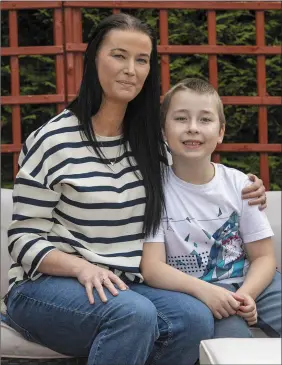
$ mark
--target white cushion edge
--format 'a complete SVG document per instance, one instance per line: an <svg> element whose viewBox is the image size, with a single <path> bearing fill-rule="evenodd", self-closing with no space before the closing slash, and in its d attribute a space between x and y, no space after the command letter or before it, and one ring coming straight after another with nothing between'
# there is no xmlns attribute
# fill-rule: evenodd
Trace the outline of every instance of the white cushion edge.
<svg viewBox="0 0 282 365"><path fill-rule="evenodd" d="M1 321L1 357L10 358L40 359L49 359L70 358L70 356L64 355L56 352L48 348L36 343L27 341L24 337L8 325ZM11 335L7 336L8 332ZM33 351L36 354L32 354Z"/></svg>
<svg viewBox="0 0 282 365"><path fill-rule="evenodd" d="M209 349L205 341L201 341L200 346L200 363L201 365L205 365L216 364L215 361L215 360L212 355L209 351Z"/></svg>

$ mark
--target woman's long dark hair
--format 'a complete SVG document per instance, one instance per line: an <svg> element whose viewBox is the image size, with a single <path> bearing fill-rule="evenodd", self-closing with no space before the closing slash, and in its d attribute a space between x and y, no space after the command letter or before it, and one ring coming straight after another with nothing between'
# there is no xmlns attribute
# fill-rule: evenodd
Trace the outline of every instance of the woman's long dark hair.
<svg viewBox="0 0 282 365"><path fill-rule="evenodd" d="M101 22L95 30L88 44L84 60L84 70L83 77L78 96L72 101L68 107L77 117L88 140L92 142L94 150L101 158L102 154L92 126L91 117L97 113L101 104L103 91L100 84L95 63L96 54L106 34L113 29L138 31L148 35L152 43L152 50L150 60L150 71L145 82L142 90L133 100L128 103L123 123L123 130L124 140L128 141L133 155L137 163L142 176L146 194L146 204L143 231L146 237L150 234L155 233L160 223L162 213L165 207L163 186L165 170L165 166L161 161L166 161L166 151L162 135L160 124L160 86L158 74L157 45L156 38L150 27L136 18L124 13L120 13L108 17Z"/></svg>

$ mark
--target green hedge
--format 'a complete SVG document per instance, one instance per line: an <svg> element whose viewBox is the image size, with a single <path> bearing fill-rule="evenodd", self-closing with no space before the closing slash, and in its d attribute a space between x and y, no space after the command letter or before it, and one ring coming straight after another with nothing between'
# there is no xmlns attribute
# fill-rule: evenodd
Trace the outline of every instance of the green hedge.
<svg viewBox="0 0 282 365"><path fill-rule="evenodd" d="M233 96L245 95L251 96L257 94L256 75L256 57L247 55L219 55L218 60L219 94ZM55 56L19 56L20 72L21 95L51 94L56 92L55 63ZM174 45L197 44L207 44L207 12L202 10L169 10L169 43ZM255 45L255 11L217 11L217 44L236 45ZM19 11L19 46L53 45L53 11L44 9ZM226 106L225 110L227 122L227 130L224 142L249 142L254 143L258 141L258 106ZM208 57L204 55L171 55L170 60L171 86L182 78L194 76L208 79ZM22 142L35 129L56 114L56 106L52 104L43 105L21 105L22 135ZM259 175L259 155L255 153L223 153L221 162L246 172L252 172ZM267 94L277 96L281 95L281 87L282 63L280 55L266 57L267 89ZM281 31L282 25L281 12L277 11L265 11L266 25L265 29L267 45L281 45ZM83 19L83 41L86 42L95 26L105 17L112 13L111 9L82 9ZM281 143L282 132L281 123L282 106L268 106L268 130L270 143ZM282 180L282 162L281 155L275 154L270 154L269 159L272 190L281 190ZM11 106L2 106L2 143L12 143L11 114ZM159 37L158 27L159 23L158 10L139 10L125 9L124 11L143 19L156 29ZM2 154L2 186L12 187L12 156ZM1 61L2 75L2 82L1 89L2 95L10 95L10 72L9 57L2 57ZM8 11L2 11L2 32L1 36L2 46L8 46Z"/></svg>

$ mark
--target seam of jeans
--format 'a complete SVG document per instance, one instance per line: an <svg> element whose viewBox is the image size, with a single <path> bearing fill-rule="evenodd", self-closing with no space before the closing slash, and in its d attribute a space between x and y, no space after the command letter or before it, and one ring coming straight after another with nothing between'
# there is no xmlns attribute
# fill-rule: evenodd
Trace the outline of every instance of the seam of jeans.
<svg viewBox="0 0 282 365"><path fill-rule="evenodd" d="M39 303L43 305L52 307L57 309L66 311L67 312L73 313L84 316L89 316L93 313L91 312L82 312L75 310L56 305L52 303L46 302L36 299L30 297L20 292L16 292L15 295L16 293L15 297L17 296L21 296L32 301ZM101 316L96 314L95 315L101 319Z"/></svg>
<svg viewBox="0 0 282 365"><path fill-rule="evenodd" d="M160 358L162 354L164 348L168 346L170 341L173 338L172 323L162 312L159 311L158 310L157 315L167 323L168 329L168 336L167 340L163 342L163 345L159 348L154 357L152 360L151 365L155 365L156 363Z"/></svg>
<svg viewBox="0 0 282 365"><path fill-rule="evenodd" d="M106 328L104 333L99 340L98 345L97 343L97 348L95 352L93 361L93 365L95 365L96 361L97 355L100 349L102 340L103 340L107 333L109 329L110 328ZM92 344L93 346L93 343Z"/></svg>

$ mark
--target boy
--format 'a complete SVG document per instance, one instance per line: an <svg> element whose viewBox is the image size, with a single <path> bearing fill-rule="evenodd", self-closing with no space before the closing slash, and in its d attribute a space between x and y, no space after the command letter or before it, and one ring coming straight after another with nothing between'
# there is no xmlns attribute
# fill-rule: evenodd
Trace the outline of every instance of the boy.
<svg viewBox="0 0 282 365"><path fill-rule="evenodd" d="M242 200L240 191L250 183L247 175L235 169L211 162L211 156L218 143L222 143L225 130L225 120L222 103L215 89L207 82L197 79L186 79L175 86L167 93L162 104L161 117L165 137L172 153L173 165L169 171L166 186L166 210L159 230L155 236L146 239L141 266L142 273L147 284L154 287L187 293L199 299L209 307L215 318L215 337L252 337L248 325L258 324L269 335L275 337L281 336L281 275L275 272L276 265L272 240L273 233L264 212Z"/></svg>

